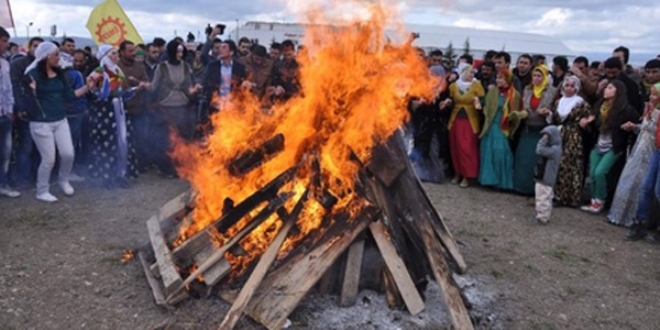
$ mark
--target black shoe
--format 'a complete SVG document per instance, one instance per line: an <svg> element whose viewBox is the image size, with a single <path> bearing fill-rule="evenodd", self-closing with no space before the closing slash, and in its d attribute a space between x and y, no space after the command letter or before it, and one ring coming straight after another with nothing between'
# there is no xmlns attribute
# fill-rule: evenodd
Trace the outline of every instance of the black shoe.
<svg viewBox="0 0 660 330"><path fill-rule="evenodd" d="M647 233L646 226L645 224L634 224L628 231L626 234L626 239L630 241L637 241L645 237Z"/></svg>
<svg viewBox="0 0 660 330"><path fill-rule="evenodd" d="M646 238L646 242L647 242L654 245L660 245L660 232L656 232L656 234L652 236L647 236Z"/></svg>

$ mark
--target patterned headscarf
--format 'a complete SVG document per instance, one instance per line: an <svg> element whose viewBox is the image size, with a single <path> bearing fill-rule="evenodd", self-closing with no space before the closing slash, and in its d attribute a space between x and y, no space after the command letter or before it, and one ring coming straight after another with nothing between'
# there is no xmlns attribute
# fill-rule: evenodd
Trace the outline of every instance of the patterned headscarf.
<svg viewBox="0 0 660 330"><path fill-rule="evenodd" d="M503 114L500 122L500 126L504 135L508 137L510 134L509 116L513 103L515 99L515 95L516 91L512 83L513 79L513 75L511 71L507 68L499 71L498 74L504 78L508 85L506 89L500 88L500 92L505 98L503 106Z"/></svg>
<svg viewBox="0 0 660 330"><path fill-rule="evenodd" d="M543 78L541 85L537 86L538 85L532 85L533 91L533 95L539 100L542 96L543 92L546 88L548 86L549 80L549 71L546 65L541 65L536 67L535 67L533 71L537 71L542 74Z"/></svg>

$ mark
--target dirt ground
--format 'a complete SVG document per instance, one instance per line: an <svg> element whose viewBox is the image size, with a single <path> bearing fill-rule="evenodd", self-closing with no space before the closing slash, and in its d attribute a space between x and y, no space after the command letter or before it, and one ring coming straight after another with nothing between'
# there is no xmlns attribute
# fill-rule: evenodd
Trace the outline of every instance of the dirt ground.
<svg viewBox="0 0 660 330"><path fill-rule="evenodd" d="M480 329L658 329L660 322L660 248L643 242L630 243L623 240L624 230L607 224L600 217L587 215L573 209L557 209L549 226L538 226L527 221L533 210L523 197L476 188L464 189L446 185L426 185L427 191L452 230L470 267L466 276L457 279L474 306ZM164 203L186 189L186 183L145 175L131 189L108 191L86 185L78 185L77 195L50 206L34 200L32 190L17 200L0 199L0 329L214 329L221 322L228 305L218 299L190 299L173 311L157 308L138 261L123 265L119 262L124 248L137 248L147 241L145 220ZM291 318L294 329L446 329L447 317L437 286L431 285L426 293L428 308L418 316L410 316L406 311L388 311L381 295L367 291L359 294L357 306L347 309L336 308L336 297L309 296ZM239 324L240 329L261 329L245 317Z"/></svg>

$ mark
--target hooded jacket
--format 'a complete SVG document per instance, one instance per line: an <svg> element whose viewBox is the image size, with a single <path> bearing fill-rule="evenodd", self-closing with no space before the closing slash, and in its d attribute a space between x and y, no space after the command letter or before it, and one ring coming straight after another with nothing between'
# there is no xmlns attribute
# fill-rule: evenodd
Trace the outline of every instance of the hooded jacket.
<svg viewBox="0 0 660 330"><path fill-rule="evenodd" d="M534 170L534 177L537 182L552 187L555 185L560 164L562 153L562 143L560 131L558 126L547 126L540 132L544 135L549 133L550 139L543 138L538 142L536 151L539 156L539 160Z"/></svg>

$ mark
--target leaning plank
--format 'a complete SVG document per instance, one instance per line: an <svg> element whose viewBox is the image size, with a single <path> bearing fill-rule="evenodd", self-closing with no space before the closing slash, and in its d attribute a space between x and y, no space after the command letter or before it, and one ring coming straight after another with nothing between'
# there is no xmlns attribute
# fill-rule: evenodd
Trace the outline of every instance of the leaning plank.
<svg viewBox="0 0 660 330"><path fill-rule="evenodd" d="M398 177L392 188L406 200L405 206L410 208L410 214L417 218L425 218L430 219L430 222L438 224L439 231L438 232L439 237L449 254L459 268L458 270L461 274L466 271L467 266L461 254L457 244L443 220L425 192L424 188L411 167L409 161L405 161L407 170ZM406 154L402 139L400 134L394 134L388 142L388 150L398 158ZM401 207L405 205L398 205Z"/></svg>
<svg viewBox="0 0 660 330"><path fill-rule="evenodd" d="M279 250L287 236L290 230L296 222L299 212L295 212L286 219L281 219L286 222L276 237L262 256L238 295L231 308L227 313L219 328L221 330L228 330L233 329L237 322L240 318L251 299L264 278L268 270L276 258Z"/></svg>
<svg viewBox="0 0 660 330"><path fill-rule="evenodd" d="M138 252L138 257L144 269L145 274L147 281L151 288L155 299L156 304L162 306L166 306L165 302L165 298L163 293L159 282L153 274L150 269L143 251Z"/></svg>
<svg viewBox="0 0 660 330"><path fill-rule="evenodd" d="M400 155L389 151L387 145L380 144L373 148L370 161L367 166L370 172L376 176L387 187L391 186L395 180L406 168L407 156L404 158ZM392 144L389 141L388 144Z"/></svg>
<svg viewBox="0 0 660 330"><path fill-rule="evenodd" d="M246 309L246 313L255 320L271 330L282 329L288 317L299 304L309 291L325 272L349 246L354 239L379 215L377 208L367 207L352 219L343 224L343 231L331 240L321 244L307 253L287 262L265 278ZM232 292L220 292L222 298L230 302L234 301L235 297Z"/></svg>
<svg viewBox="0 0 660 330"><path fill-rule="evenodd" d="M177 270L171 253L165 241L159 222L157 218L152 218L147 221L147 228L158 266L160 275L162 279L164 287L164 294L169 295L182 284L182 280Z"/></svg>
<svg viewBox="0 0 660 330"><path fill-rule="evenodd" d="M365 240L360 240L353 243L349 249L345 269L340 299L340 307L348 307L354 305L356 297L358 293L360 276L364 250Z"/></svg>
<svg viewBox="0 0 660 330"><path fill-rule="evenodd" d="M386 233L387 230L380 220L370 224L370 230L384 259L386 264L392 275L395 281L408 310L413 315L420 313L424 308L424 303L404 263Z"/></svg>
<svg viewBox="0 0 660 330"><path fill-rule="evenodd" d="M464 301L458 288L452 279L450 269L444 257L443 248L439 241L437 240L433 229L430 223L425 219L417 222L426 251L426 255L430 263L435 278L441 289L442 295L448 308L454 329L469 330L474 328Z"/></svg>

